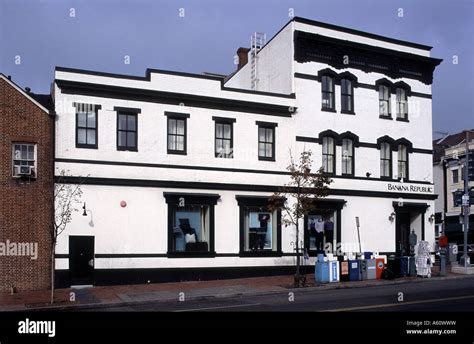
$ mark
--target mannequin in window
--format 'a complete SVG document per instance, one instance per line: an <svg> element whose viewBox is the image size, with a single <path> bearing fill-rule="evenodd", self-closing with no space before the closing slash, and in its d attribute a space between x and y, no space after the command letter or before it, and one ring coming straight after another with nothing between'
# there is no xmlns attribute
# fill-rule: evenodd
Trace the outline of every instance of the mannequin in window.
<svg viewBox="0 0 474 344"><path fill-rule="evenodd" d="M324 231L324 222L322 219L322 217L319 217L315 224L316 238L316 249L318 252L322 252L323 251Z"/></svg>
<svg viewBox="0 0 474 344"><path fill-rule="evenodd" d="M256 233L258 234L257 245L260 250L263 250L264 248L267 231L268 222L270 218L271 217L267 214L259 214L258 218L260 223L260 227L258 232Z"/></svg>

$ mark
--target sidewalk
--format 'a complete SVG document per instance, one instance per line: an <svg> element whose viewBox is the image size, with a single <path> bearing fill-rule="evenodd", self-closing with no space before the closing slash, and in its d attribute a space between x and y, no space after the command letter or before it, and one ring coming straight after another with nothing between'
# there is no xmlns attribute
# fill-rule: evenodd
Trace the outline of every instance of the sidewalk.
<svg viewBox="0 0 474 344"><path fill-rule="evenodd" d="M196 299L226 297L245 295L265 295L284 292L300 292L320 290L326 290L348 288L357 288L408 283L420 283L428 281L451 279L469 278L469 275L459 275L450 273L445 277L436 277L437 272L433 270L434 274L431 279L416 277L408 277L391 280L371 280L333 283L329 284L315 284L314 279L314 274L307 274L307 287L296 289L292 288L293 276L289 275L238 279L151 284L106 286L99 286L77 289L57 289L56 294L56 303L53 307L49 303L50 291L46 290L16 293L12 295L4 293L0 295L0 311L49 310L82 309L102 307L120 306L143 303L154 301L178 301L179 296L184 294L185 300ZM70 292L75 293L75 301L70 301Z"/></svg>

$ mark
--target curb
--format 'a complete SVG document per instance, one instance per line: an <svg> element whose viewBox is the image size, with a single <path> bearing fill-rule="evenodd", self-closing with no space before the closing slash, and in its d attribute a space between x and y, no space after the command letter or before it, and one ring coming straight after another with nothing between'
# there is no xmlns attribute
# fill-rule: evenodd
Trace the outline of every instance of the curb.
<svg viewBox="0 0 474 344"><path fill-rule="evenodd" d="M186 297L186 300L190 300L194 301L214 299L247 296L266 296L290 292L306 293L307 292L348 289L354 289L368 287L373 287L404 284L413 283L420 283L434 281L455 280L460 279L473 278L473 275L462 275L458 276L447 276L441 277L437 276L430 278L423 278L413 277L401 280L394 280L383 283L372 281L364 283L357 283L365 281L359 281L349 285L332 283L322 284L310 287L294 288L279 287L282 289L278 290L255 292L256 291L248 292L207 295L193 296ZM0 308L0 312L32 312L55 311L80 310L94 309L111 308L140 305L147 304L153 302L168 302L177 301L177 298L160 298L141 301L126 301L116 302L94 303L51 306L29 308L24 305L9 307L5 309Z"/></svg>

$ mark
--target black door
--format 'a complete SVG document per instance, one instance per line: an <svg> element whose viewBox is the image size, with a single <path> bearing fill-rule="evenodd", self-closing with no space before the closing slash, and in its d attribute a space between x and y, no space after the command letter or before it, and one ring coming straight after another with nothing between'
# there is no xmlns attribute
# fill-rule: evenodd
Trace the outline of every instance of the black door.
<svg viewBox="0 0 474 344"><path fill-rule="evenodd" d="M410 251L409 241L410 227L410 212L398 212L396 216L396 250L397 256L402 256L409 255Z"/></svg>
<svg viewBox="0 0 474 344"><path fill-rule="evenodd" d="M69 265L71 285L89 285L93 284L94 260L94 236L69 236Z"/></svg>

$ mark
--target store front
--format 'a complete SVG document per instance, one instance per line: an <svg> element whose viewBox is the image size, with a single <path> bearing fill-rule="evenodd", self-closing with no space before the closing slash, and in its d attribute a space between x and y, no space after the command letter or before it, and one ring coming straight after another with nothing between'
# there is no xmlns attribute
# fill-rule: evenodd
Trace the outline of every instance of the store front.
<svg viewBox="0 0 474 344"><path fill-rule="evenodd" d="M341 199L322 199L313 201L313 208L310 212L304 219L304 244L305 250L309 256L314 256L321 252L335 252L337 248L337 243L341 242L341 212L346 201Z"/></svg>
<svg viewBox="0 0 474 344"><path fill-rule="evenodd" d="M396 236L395 241L396 245L395 250L397 256L405 256L411 254L409 240L410 233L414 232L417 236L417 241L425 240L425 213L429 206L428 204L424 203L393 202L393 206L395 211L395 220Z"/></svg>

